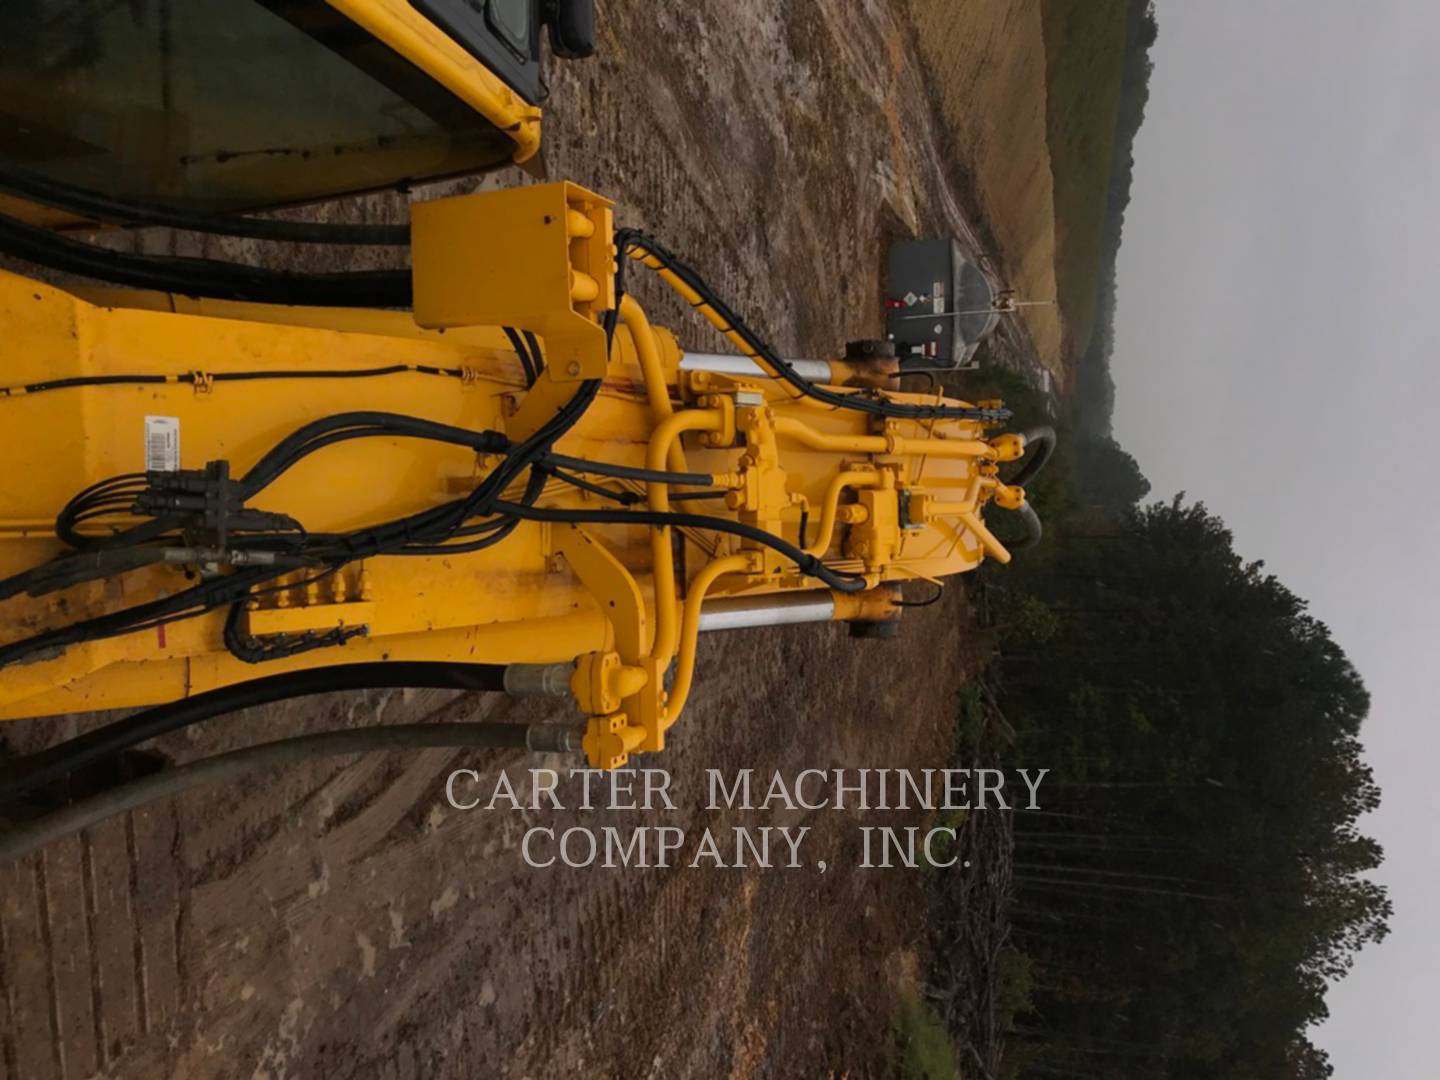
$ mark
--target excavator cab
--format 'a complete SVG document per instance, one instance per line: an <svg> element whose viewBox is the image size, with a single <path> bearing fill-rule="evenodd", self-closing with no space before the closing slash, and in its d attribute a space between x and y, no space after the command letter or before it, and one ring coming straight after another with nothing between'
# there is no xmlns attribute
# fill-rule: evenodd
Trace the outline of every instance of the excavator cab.
<svg viewBox="0 0 1440 1080"><path fill-rule="evenodd" d="M258 210L486 170L532 160L539 147L540 103L545 95L542 36L548 30L551 54L569 59L591 54L594 47L592 0L172 0L7 0L0 16L0 212L35 225L61 226L88 219L67 196L81 193L123 203L220 213Z"/></svg>

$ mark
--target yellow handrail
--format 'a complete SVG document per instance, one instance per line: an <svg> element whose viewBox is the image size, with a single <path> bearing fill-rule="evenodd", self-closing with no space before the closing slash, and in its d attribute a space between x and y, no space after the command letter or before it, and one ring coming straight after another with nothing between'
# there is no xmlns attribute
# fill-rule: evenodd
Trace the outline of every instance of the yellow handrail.
<svg viewBox="0 0 1440 1080"><path fill-rule="evenodd" d="M518 164L530 159L539 151L541 110L525 102L487 67L403 0L326 0L329 4L444 86L504 131L516 145L513 160Z"/></svg>

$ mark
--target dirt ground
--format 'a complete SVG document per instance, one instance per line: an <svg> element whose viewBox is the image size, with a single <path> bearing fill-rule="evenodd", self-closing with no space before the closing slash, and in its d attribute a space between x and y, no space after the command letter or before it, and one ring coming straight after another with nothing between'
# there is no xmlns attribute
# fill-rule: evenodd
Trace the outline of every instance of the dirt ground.
<svg viewBox="0 0 1440 1080"><path fill-rule="evenodd" d="M957 692L977 666L965 594L958 586L939 605L910 612L898 642L851 641L840 628L798 628L712 637L704 643L692 706L659 765L673 774L675 813L455 811L445 801L445 779L455 767L477 768L489 783L501 767L523 788L527 762L515 754L486 760L439 751L334 762L257 779L251 787L185 796L57 844L0 875L0 1072L7 1080L160 1077L337 1078L620 1076L875 1076L898 981L921 934L919 872L858 870L859 825L887 824L885 815L826 811L783 818L705 812L704 769L919 768L942 765L951 743ZM975 235L947 175L942 135L902 5L869 0L779 5L760 0L701 6L614 0L602 5L601 58L556 70L546 133L548 171L616 196L621 223L649 228L697 265L787 353L820 356L880 329L879 274L887 241L904 233ZM181 760L268 738L348 724L511 715L539 721L543 710L480 696L395 692L330 697L236 716L166 740L161 749ZM529 869L518 844L530 825L632 826L642 822L690 830L679 866L668 870ZM723 871L686 868L697 831L741 824L810 825L806 853L830 868ZM687 313L642 284L652 314L702 351L720 343ZM2 734L20 751L59 739L93 719L16 722ZM1020 362L1033 353L1022 333L1007 326L997 351ZM393 196L340 209L346 215L400 215Z"/></svg>

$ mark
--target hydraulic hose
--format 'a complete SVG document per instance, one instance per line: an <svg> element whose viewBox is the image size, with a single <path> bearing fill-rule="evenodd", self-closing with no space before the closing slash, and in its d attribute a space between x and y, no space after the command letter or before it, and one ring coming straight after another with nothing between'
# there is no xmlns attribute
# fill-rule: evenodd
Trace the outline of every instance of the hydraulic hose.
<svg viewBox="0 0 1440 1080"><path fill-rule="evenodd" d="M271 241L326 244L403 246L410 243L410 229L404 225L360 225L299 222L244 217L238 215L181 209L114 198L8 166L0 174L0 192L102 223L141 227L167 227L180 230Z"/></svg>
<svg viewBox="0 0 1440 1080"><path fill-rule="evenodd" d="M1023 540L1016 542L1007 542L1008 549L1012 552L1026 550L1036 547L1043 538L1043 526L1041 520L1033 507L1028 502L1021 505L1018 512L1026 529L1026 535Z"/></svg>
<svg viewBox="0 0 1440 1080"><path fill-rule="evenodd" d="M90 763L110 757L140 743L218 716L279 701L343 690L394 688L425 688L502 691L505 669L504 665L420 662L378 662L343 665L285 673L236 684L148 709L0 766L0 803L36 789Z"/></svg>
<svg viewBox="0 0 1440 1080"><path fill-rule="evenodd" d="M0 214L0 250L17 257L56 270L130 287L249 302L318 306L408 308L413 300L410 271L366 271L305 275L200 258L169 257L118 252L70 239Z"/></svg>
<svg viewBox="0 0 1440 1080"><path fill-rule="evenodd" d="M1023 433L1027 452L1021 468L1008 482L1010 485L1022 487L1035 478L1049 462L1057 447L1057 436L1053 427L1041 426L1029 430ZM1033 448L1037 448L1033 456L1029 451Z"/></svg>
<svg viewBox="0 0 1440 1080"><path fill-rule="evenodd" d="M168 769L120 786L0 834L0 865L16 860L49 843L115 815L207 784L230 782L251 773L329 757L371 752L436 748L474 749L515 748L541 752L572 751L579 748L580 733L569 726L539 726L496 723L488 724L420 724L383 726L313 734L244 748Z"/></svg>
<svg viewBox="0 0 1440 1080"><path fill-rule="evenodd" d="M713 475L707 473L654 470L596 461L554 453L547 453L540 460L544 463L579 472L585 472L620 479L651 483L708 487L713 484Z"/></svg>
<svg viewBox="0 0 1440 1080"><path fill-rule="evenodd" d="M575 524L601 524L667 526L715 531L758 542L774 550L797 566L802 574L816 578L834 590L845 593L862 592L871 587L863 575L834 570L815 557L783 539L760 528L726 518L677 512L660 512L645 510L573 510L550 507L526 506L498 499L494 504L495 511L520 519Z"/></svg>
<svg viewBox="0 0 1440 1080"><path fill-rule="evenodd" d="M1053 427L1041 426L1023 432L1027 452L1020 469L1008 482L1012 486L1023 487L1035 478L1047 465L1057 448L1057 436ZM1025 527L1025 537L1018 541L1005 543L1011 553L1036 548L1043 538L1044 531L1042 522L1032 505L1026 501L1017 511Z"/></svg>
<svg viewBox="0 0 1440 1080"><path fill-rule="evenodd" d="M710 287L696 272L646 234L631 228L617 231L615 238L622 273L627 258L633 258L660 274L662 279L749 359L784 386L792 397L806 397L832 408L852 410L893 419L928 420L969 420L983 423L1000 422L1010 419L1008 410L957 406L905 404L887 400L877 400L867 395L840 393L826 387L811 384L754 332Z"/></svg>

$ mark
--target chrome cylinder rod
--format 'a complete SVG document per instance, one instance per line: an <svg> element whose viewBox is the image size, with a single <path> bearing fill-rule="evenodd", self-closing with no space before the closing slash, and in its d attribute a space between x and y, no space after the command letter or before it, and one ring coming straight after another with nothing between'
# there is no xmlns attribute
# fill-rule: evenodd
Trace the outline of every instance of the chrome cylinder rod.
<svg viewBox="0 0 1440 1080"><path fill-rule="evenodd" d="M685 353L680 364L681 371L702 371L741 377L767 377L754 361L742 356L702 353ZM790 359L786 360L803 380L815 383L827 383L833 378L829 362L804 359Z"/></svg>
<svg viewBox="0 0 1440 1080"><path fill-rule="evenodd" d="M836 615L834 596L826 590L791 594L719 599L706 603L701 612L699 628L702 633L729 630L834 621Z"/></svg>

